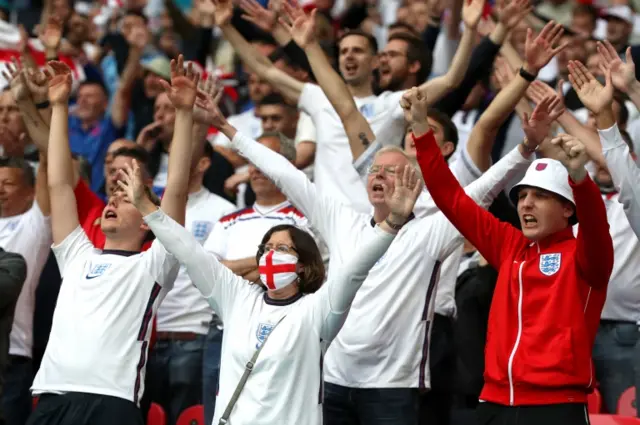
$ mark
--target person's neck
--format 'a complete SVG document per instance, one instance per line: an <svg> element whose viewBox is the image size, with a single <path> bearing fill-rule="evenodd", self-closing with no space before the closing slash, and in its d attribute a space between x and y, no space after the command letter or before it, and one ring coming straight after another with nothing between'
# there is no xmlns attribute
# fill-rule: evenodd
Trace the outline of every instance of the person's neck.
<svg viewBox="0 0 640 425"><path fill-rule="evenodd" d="M295 296L299 293L299 289L298 284L291 284L276 290L268 290L268 297L275 300L285 300L291 298Z"/></svg>
<svg viewBox="0 0 640 425"><path fill-rule="evenodd" d="M202 181L203 176L200 174L196 175L192 175L189 183L188 184L188 194L191 195L198 192L203 188Z"/></svg>
<svg viewBox="0 0 640 425"><path fill-rule="evenodd" d="M281 193L276 194L258 196L256 193L256 199L255 203L260 206L264 206L267 207L277 205L282 203L286 201L287 199L285 195Z"/></svg>
<svg viewBox="0 0 640 425"><path fill-rule="evenodd" d="M385 205L381 206L378 206L374 207L374 211L373 218L376 224L383 222L389 214L390 212L389 208Z"/></svg>
<svg viewBox="0 0 640 425"><path fill-rule="evenodd" d="M400 87L396 90L390 90L393 91L403 91L408 90L414 87L418 87L421 83L418 83L415 75L412 75L406 78L405 78Z"/></svg>
<svg viewBox="0 0 640 425"><path fill-rule="evenodd" d="M364 98L373 95L372 84L369 82L363 84L357 85L348 85L348 88L352 97L359 98Z"/></svg>
<svg viewBox="0 0 640 425"><path fill-rule="evenodd" d="M113 250L122 251L137 252L141 251L141 245L139 241L133 240L131 238L125 239L118 239L106 237L104 246L103 250Z"/></svg>

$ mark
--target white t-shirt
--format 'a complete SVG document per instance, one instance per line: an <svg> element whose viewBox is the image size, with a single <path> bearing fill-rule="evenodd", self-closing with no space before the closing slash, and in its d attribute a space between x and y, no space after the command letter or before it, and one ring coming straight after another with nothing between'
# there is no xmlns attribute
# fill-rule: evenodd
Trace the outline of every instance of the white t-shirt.
<svg viewBox="0 0 640 425"><path fill-rule="evenodd" d="M94 247L81 227L77 227L58 246L52 246L63 278L53 318L52 328L41 366L35 378L32 388L33 394L69 392L81 392L119 397L138 404L144 390L144 379L153 319L158 306L173 284L179 268L178 261L156 240L147 251L140 253L111 250L100 251Z"/></svg>
<svg viewBox="0 0 640 425"><path fill-rule="evenodd" d="M315 293L306 295L298 294L286 300L275 300L268 297L264 289L237 276L219 262L214 255L207 252L180 226L159 210L144 218L159 239L172 248L173 253L186 267L194 283L220 315L225 325L222 347L220 386L213 423L217 425L245 370L245 366L262 342L263 348L229 418L229 425L322 425L322 341L330 341L341 326L350 303L370 268L389 246L394 237L377 228L369 230L368 238L361 241L360 250L352 253L352 258L341 272L337 272Z"/></svg>
<svg viewBox="0 0 640 425"><path fill-rule="evenodd" d="M43 267L47 260L52 239L50 224L50 218L44 216L36 201L34 201L32 207L25 213L12 217L0 218L0 245L5 251L17 253L23 256L27 265L27 277L17 301L12 329L10 336L10 345L9 354L32 358L33 333L33 319L35 304L35 293Z"/></svg>
<svg viewBox="0 0 640 425"><path fill-rule="evenodd" d="M316 128L321 130L317 132L314 181L321 193L329 194L342 204L351 206L359 212L369 212L371 207L367 195L366 190L353 166L353 160L347 136L341 121L331 104L320 87L313 84L305 84L299 99L299 107L305 112L310 115ZM377 96L371 96L364 98L354 98L357 106L370 125L373 131L377 136L383 127L388 135L381 143L400 145L404 136L404 116L399 104L403 91L396 92L385 92Z"/></svg>
<svg viewBox="0 0 640 425"><path fill-rule="evenodd" d="M300 112L299 117L297 124L296 130L295 143L296 147L302 142L311 142L315 144L317 135L315 126L310 116L304 112ZM313 180L314 171L314 167L313 163L305 168L303 170L309 179Z"/></svg>
<svg viewBox="0 0 640 425"><path fill-rule="evenodd" d="M193 284L188 276L185 268L181 266L174 285L158 308L157 317L157 329L161 332L191 332L199 334L207 334L210 321L213 313L207 301ZM235 209L234 205L223 198L212 193L203 187L199 191L189 195L186 210L185 227L202 245L206 241L215 223L223 216L230 213Z"/></svg>
<svg viewBox="0 0 640 425"><path fill-rule="evenodd" d="M357 293L343 328L329 347L325 361L325 381L354 388L429 388L429 333L433 315L434 293L438 280L441 264L463 241L462 237L441 212L412 220L404 226L386 253L373 268ZM285 193L305 214L327 243L331 256L330 280L334 271L342 269L347 258L359 249L362 237L372 226L371 214L361 214L323 193L285 159L265 147L238 133L232 143ZM488 207L512 176L528 166L530 161L514 150L465 190L481 206Z"/></svg>

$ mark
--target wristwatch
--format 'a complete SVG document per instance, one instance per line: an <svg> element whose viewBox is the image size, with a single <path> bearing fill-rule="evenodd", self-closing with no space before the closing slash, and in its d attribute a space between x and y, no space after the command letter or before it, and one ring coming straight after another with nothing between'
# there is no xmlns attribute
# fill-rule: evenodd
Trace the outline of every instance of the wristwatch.
<svg viewBox="0 0 640 425"><path fill-rule="evenodd" d="M535 81L537 76L528 72L522 66L519 70L519 75L526 80L526 81L531 82Z"/></svg>
<svg viewBox="0 0 640 425"><path fill-rule="evenodd" d="M394 230L398 231L406 224L406 220L405 222L401 224L393 223L389 218L385 218L385 221L388 226Z"/></svg>
<svg viewBox="0 0 640 425"><path fill-rule="evenodd" d="M530 146L528 142L528 138L526 136L521 143L522 147L523 146L524 151L530 154L535 152L539 149L539 145L537 145L534 147Z"/></svg>

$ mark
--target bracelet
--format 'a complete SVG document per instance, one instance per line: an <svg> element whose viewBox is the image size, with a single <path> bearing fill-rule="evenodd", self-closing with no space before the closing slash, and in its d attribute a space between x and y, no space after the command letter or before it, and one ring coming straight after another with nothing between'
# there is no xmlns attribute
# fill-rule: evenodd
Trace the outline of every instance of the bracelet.
<svg viewBox="0 0 640 425"><path fill-rule="evenodd" d="M524 69L522 66L519 71L519 75L523 78L529 82L531 82L535 81L537 76L532 74L525 70Z"/></svg>
<svg viewBox="0 0 640 425"><path fill-rule="evenodd" d="M388 226L394 230L398 231L403 227L405 223L399 224L394 223L391 221L390 221L388 217L386 219L385 217L385 222Z"/></svg>
<svg viewBox="0 0 640 425"><path fill-rule="evenodd" d="M39 103L35 104L36 109L45 109L49 107L50 105L50 103L47 99L46 101Z"/></svg>
<svg viewBox="0 0 640 425"><path fill-rule="evenodd" d="M528 139L525 137L521 143L521 144L526 152L530 154L535 152L539 149L539 145L538 145L533 148L530 147L527 142L528 142Z"/></svg>

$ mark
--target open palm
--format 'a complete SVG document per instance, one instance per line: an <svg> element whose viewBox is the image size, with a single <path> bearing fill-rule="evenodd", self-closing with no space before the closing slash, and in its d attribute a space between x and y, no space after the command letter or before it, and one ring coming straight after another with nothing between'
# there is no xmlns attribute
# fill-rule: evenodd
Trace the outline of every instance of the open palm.
<svg viewBox="0 0 640 425"><path fill-rule="evenodd" d="M385 201L390 210L391 214L405 219L410 216L414 208L415 203L421 191L422 187L415 168L408 164L403 167L396 165L396 171L395 186L393 191L385 187Z"/></svg>
<svg viewBox="0 0 640 425"><path fill-rule="evenodd" d="M232 0L209 0L214 2L215 8L214 18L216 26L223 26L228 25L231 21L233 14L233 5Z"/></svg>
<svg viewBox="0 0 640 425"><path fill-rule="evenodd" d="M611 72L609 70L605 70L606 85L604 86L599 82L596 79L582 63L578 61L570 61L568 65L569 73L569 79L580 100L592 113L597 114L612 104L614 91Z"/></svg>
<svg viewBox="0 0 640 425"><path fill-rule="evenodd" d="M546 66L553 57L567 46L567 42L555 48L553 46L559 42L564 32L562 24L555 24L553 20L547 24L538 35L534 38L532 29L528 27L525 45L525 62L532 72L536 73L545 66Z"/></svg>
<svg viewBox="0 0 640 425"><path fill-rule="evenodd" d="M600 55L602 65L611 71L612 81L615 88L623 92L627 92L633 83L636 81L635 66L631 53L631 47L627 48L626 53L626 63L622 60L610 42L606 41L604 43L598 42L597 49Z"/></svg>
<svg viewBox="0 0 640 425"><path fill-rule="evenodd" d="M67 65L61 62L55 61L50 61L48 64L49 70L45 71L49 84L48 92L49 100L52 104L67 104L70 95L72 83L71 71Z"/></svg>
<svg viewBox="0 0 640 425"><path fill-rule="evenodd" d="M536 107L529 118L525 113L522 125L523 130L530 144L538 146L542 143L549 134L553 123L564 112L564 108L557 108L561 101L558 96L554 95L545 97Z"/></svg>
<svg viewBox="0 0 640 425"><path fill-rule="evenodd" d="M283 4L283 8L288 18L289 23L284 19L280 18L280 23L286 28L297 45L302 48L305 48L315 40L316 23L316 8L307 14L298 6L293 6L285 2Z"/></svg>
<svg viewBox="0 0 640 425"><path fill-rule="evenodd" d="M462 12L462 16L465 26L470 29L475 30L477 27L481 17L484 10L485 0L464 0L464 3Z"/></svg>
<svg viewBox="0 0 640 425"><path fill-rule="evenodd" d="M175 108L192 110L197 94L197 86L199 78L199 74L194 72L192 63L188 64L186 71L184 65L184 58L181 54L177 60L172 60L170 65L171 73L171 84L161 79L156 80L165 90Z"/></svg>
<svg viewBox="0 0 640 425"><path fill-rule="evenodd" d="M145 190L145 186L143 182L142 173L137 161L134 158L132 167L127 163L124 170L119 170L119 174L118 187L122 190L129 201L138 208L146 197Z"/></svg>

